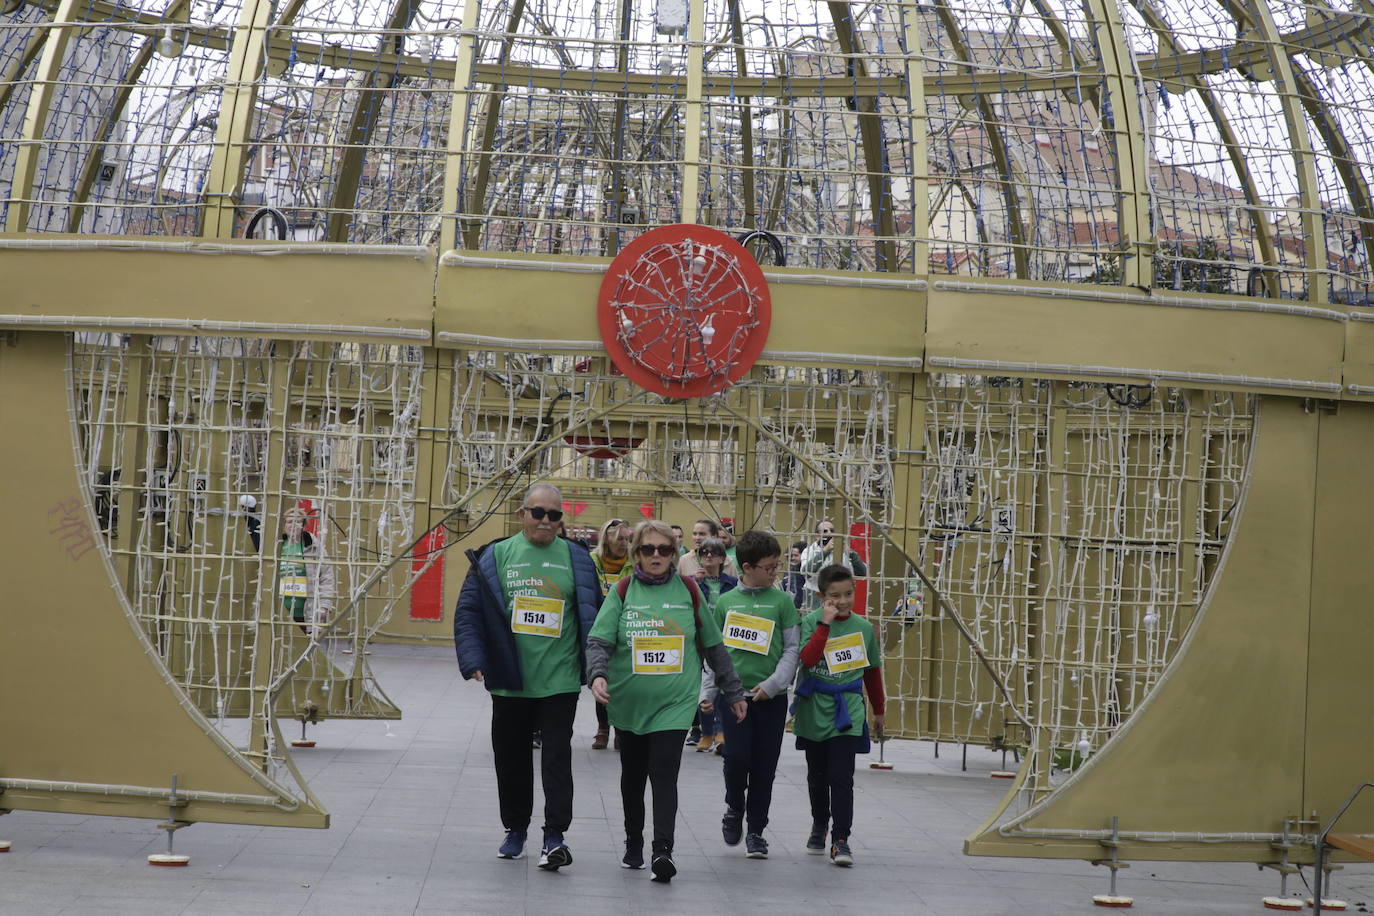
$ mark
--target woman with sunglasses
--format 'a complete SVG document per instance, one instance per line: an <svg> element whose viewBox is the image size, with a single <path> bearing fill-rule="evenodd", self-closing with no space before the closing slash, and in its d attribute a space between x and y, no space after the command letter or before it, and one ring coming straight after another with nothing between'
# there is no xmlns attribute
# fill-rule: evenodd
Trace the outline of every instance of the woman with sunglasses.
<svg viewBox="0 0 1374 916"><path fill-rule="evenodd" d="M695 582L681 577L674 568L677 551L671 527L661 521L645 521L636 527L631 544L634 571L609 592L587 642L587 664L590 688L597 701L608 705L609 717L621 740L621 788L626 836L623 868L644 868L645 782L653 786L653 837L650 867L655 882L669 882L678 870L672 858L677 802L677 782L684 736L698 708L699 674L703 658L716 673L716 683L729 703L731 713L742 719L746 711L741 685L722 643L722 635Z"/></svg>
<svg viewBox="0 0 1374 916"><path fill-rule="evenodd" d="M721 595L729 592L738 585L739 579L722 571L726 561L726 546L722 539L706 538L695 552L700 566L695 577L702 591L706 606L714 613L717 602ZM698 715L697 741L693 742L697 752L709 752L714 748L717 754L723 753L724 737L720 707L714 703L716 691L710 685L711 673L709 667L704 671L706 681L701 698L702 709ZM711 707L710 713L704 711L707 706Z"/></svg>
<svg viewBox="0 0 1374 916"><path fill-rule="evenodd" d="M601 586L604 597L618 581L631 573L632 567L629 548L633 530L623 519L613 518L604 523L599 532L596 547L590 552ZM606 749L611 735L607 711L604 705L597 703L595 707L598 725L591 747L596 750ZM614 748L619 749L618 736Z"/></svg>

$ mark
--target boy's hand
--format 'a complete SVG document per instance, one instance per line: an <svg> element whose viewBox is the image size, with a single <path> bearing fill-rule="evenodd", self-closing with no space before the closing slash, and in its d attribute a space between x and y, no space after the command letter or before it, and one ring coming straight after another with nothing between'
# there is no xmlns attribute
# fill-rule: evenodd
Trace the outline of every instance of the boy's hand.
<svg viewBox="0 0 1374 916"><path fill-rule="evenodd" d="M874 735L879 742L883 742L887 740L885 732L885 716L876 714L871 716Z"/></svg>
<svg viewBox="0 0 1374 916"><path fill-rule="evenodd" d="M710 700L704 700L699 703L699 707L702 712L708 715L714 714L714 703Z"/></svg>
<svg viewBox="0 0 1374 916"><path fill-rule="evenodd" d="M823 601L820 620L827 625L833 622L838 614L838 608L833 599L827 599Z"/></svg>
<svg viewBox="0 0 1374 916"><path fill-rule="evenodd" d="M769 700L770 697L761 685L755 689L752 695L753 702L763 702Z"/></svg>

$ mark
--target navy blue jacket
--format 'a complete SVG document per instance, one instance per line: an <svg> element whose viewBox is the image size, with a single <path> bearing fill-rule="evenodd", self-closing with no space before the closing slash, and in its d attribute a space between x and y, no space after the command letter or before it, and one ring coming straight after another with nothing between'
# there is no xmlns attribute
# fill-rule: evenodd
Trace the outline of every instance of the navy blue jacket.
<svg viewBox="0 0 1374 916"><path fill-rule="evenodd" d="M502 593L493 547L501 538L475 550L466 551L470 567L460 593L454 616L454 640L460 671L465 679L470 679L475 671L482 671L486 689L523 690L524 686L515 641ZM585 652L587 637L594 623L602 598L598 576L588 551L579 544L569 541L569 551L574 580L579 644L579 662L585 683Z"/></svg>

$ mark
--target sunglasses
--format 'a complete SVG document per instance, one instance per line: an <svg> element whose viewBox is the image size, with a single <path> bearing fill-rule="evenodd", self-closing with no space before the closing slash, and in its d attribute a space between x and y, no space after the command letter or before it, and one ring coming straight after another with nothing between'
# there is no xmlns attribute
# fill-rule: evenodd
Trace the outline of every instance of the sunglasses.
<svg viewBox="0 0 1374 916"><path fill-rule="evenodd" d="M656 553L661 557L669 557L675 554L678 549L673 545L653 545L643 544L638 547L638 553L645 558L652 556Z"/></svg>
<svg viewBox="0 0 1374 916"><path fill-rule="evenodd" d="M699 550L699 556L706 557L721 557L725 556L724 552L715 550Z"/></svg>
<svg viewBox="0 0 1374 916"><path fill-rule="evenodd" d="M537 506L533 507L522 507L535 521L542 521L547 517L548 521L556 522L561 521L565 515L563 509L547 509Z"/></svg>

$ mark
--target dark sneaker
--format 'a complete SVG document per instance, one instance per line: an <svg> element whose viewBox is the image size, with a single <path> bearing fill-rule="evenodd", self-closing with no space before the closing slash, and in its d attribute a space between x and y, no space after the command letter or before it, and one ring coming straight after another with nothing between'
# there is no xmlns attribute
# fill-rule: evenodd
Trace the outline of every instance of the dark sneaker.
<svg viewBox="0 0 1374 916"><path fill-rule="evenodd" d="M854 865L854 860L847 841L837 841L830 846L830 857L832 862L837 866L848 867Z"/></svg>
<svg viewBox="0 0 1374 916"><path fill-rule="evenodd" d="M570 850L564 843L562 833L550 833L545 836L538 863L540 869L555 871L560 868L572 864L573 859Z"/></svg>
<svg viewBox="0 0 1374 916"><path fill-rule="evenodd" d="M728 807L722 819L722 834L725 844L729 846L735 846L740 843L743 835L743 813Z"/></svg>
<svg viewBox="0 0 1374 916"><path fill-rule="evenodd" d="M812 830L806 842L806 852L810 855L821 855L826 853L826 828L823 826L813 826Z"/></svg>
<svg viewBox="0 0 1374 916"><path fill-rule="evenodd" d="M701 737L701 733L700 728L694 727L688 732L685 743L685 746L693 746L697 744Z"/></svg>
<svg viewBox="0 0 1374 916"><path fill-rule="evenodd" d="M650 867L652 874L652 881L660 883L668 883L678 873L670 854L662 853L653 855Z"/></svg>
<svg viewBox="0 0 1374 916"><path fill-rule="evenodd" d="M527 837L527 831L519 830L507 830L505 839L498 850L498 857L505 859L519 859L524 857L524 849Z"/></svg>
<svg viewBox="0 0 1374 916"><path fill-rule="evenodd" d="M642 870L645 866L643 852L643 842L627 840L625 844L625 852L620 866L627 869Z"/></svg>
<svg viewBox="0 0 1374 916"><path fill-rule="evenodd" d="M768 857L768 844L760 834L756 833L749 833L745 841L746 845L747 857L753 859L764 859Z"/></svg>

